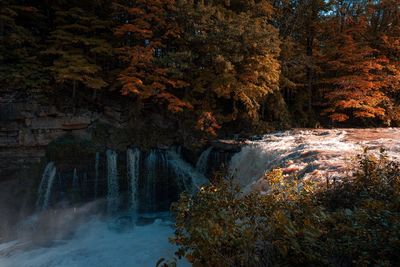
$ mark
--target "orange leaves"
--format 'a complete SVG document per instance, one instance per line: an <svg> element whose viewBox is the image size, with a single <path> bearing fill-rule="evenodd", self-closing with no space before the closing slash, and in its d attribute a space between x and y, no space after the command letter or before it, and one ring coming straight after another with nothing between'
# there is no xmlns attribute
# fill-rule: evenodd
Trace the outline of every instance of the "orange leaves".
<svg viewBox="0 0 400 267"><path fill-rule="evenodd" d="M163 91L166 87L165 85L159 82L153 82L151 85L151 87L154 92L158 92Z"/></svg>
<svg viewBox="0 0 400 267"><path fill-rule="evenodd" d="M123 95L127 95L132 93L135 94L139 94L139 87L144 84L143 83L142 80L136 77L127 75L119 75L121 76L117 79L122 82L122 91L121 91Z"/></svg>
<svg viewBox="0 0 400 267"><path fill-rule="evenodd" d="M177 113L181 112L185 109L192 109L193 107L191 104L178 98L170 93L166 92L162 92L162 93L156 95L156 101L162 103L166 103L167 105L168 110L173 113Z"/></svg>
<svg viewBox="0 0 400 267"><path fill-rule="evenodd" d="M216 137L217 136L217 132L216 131L222 127L217 123L217 121L211 112L203 112L200 116L196 124L196 129L208 134L209 135L212 137Z"/></svg>
<svg viewBox="0 0 400 267"><path fill-rule="evenodd" d="M325 72L327 77L321 81L331 88L324 94L329 103L330 108L326 110L332 120L342 122L347 120L351 117L358 118L375 118L384 120L386 113L385 106L392 106L391 99L388 94L395 85L394 81L400 77L395 66L395 62L390 58L390 54L382 48L387 44L388 39L385 35L381 37L376 36L376 32L372 26L367 15L361 14L356 17L348 17L352 19L342 22L342 31L337 35L330 38L329 49L328 45L324 51L325 55L322 62L326 67Z"/></svg>
<svg viewBox="0 0 400 267"><path fill-rule="evenodd" d="M173 88L183 88L189 86L190 84L186 82L179 80L169 80L165 82Z"/></svg>
<svg viewBox="0 0 400 267"><path fill-rule="evenodd" d="M349 118L350 117L345 114L341 113L334 113L329 116L332 121L341 122L347 121Z"/></svg>
<svg viewBox="0 0 400 267"><path fill-rule="evenodd" d="M122 95L128 95L130 93L139 94L139 90L138 89L134 84L130 83L125 83L124 85L123 83L122 91Z"/></svg>
<svg viewBox="0 0 400 267"><path fill-rule="evenodd" d="M126 13L120 16L124 18L120 25L116 27L114 34L120 39L122 47L116 49L120 53L120 57L126 65L119 75L119 80L122 84L122 95L134 94L138 96L143 100L150 100L160 105L165 106L167 110L173 113L181 112L185 109L191 109L192 107L189 103L179 98L174 90L188 86L188 84L180 79L176 78L175 74L167 64L164 64L162 57L168 44L172 43L170 38L176 38L181 31L181 27L171 18L170 13L175 1L170 0L166 1L154 0L138 0L133 3L133 6L125 7L118 6L120 10L124 10Z"/></svg>
<svg viewBox="0 0 400 267"><path fill-rule="evenodd" d="M140 8L135 7L131 7L133 8L130 8L127 10L128 14L133 15L140 16L145 14L144 10Z"/></svg>

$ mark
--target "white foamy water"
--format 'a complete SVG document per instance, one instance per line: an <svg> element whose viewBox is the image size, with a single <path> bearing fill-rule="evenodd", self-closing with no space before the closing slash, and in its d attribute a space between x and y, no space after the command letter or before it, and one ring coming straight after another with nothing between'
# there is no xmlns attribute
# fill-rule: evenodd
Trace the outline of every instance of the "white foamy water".
<svg viewBox="0 0 400 267"><path fill-rule="evenodd" d="M112 224L97 219L93 219L79 227L70 239L66 240L56 240L49 247L31 247L30 242L16 241L0 244L0 267L7 267L116 267L154 267L160 258L172 259L176 248L171 244L168 243L168 237L173 235L172 223L164 220L158 219L152 224L141 226L137 226L132 229L122 232L113 229ZM191 266L188 262L182 260L178 262L178 267Z"/></svg>
<svg viewBox="0 0 400 267"><path fill-rule="evenodd" d="M247 141L245 145L240 152L233 156L230 165L230 171L237 181L244 187L250 187L254 188L261 177L268 171L274 168L281 167L285 173L292 173L296 172L301 178L308 179L314 179L339 178L349 170L357 155L362 153L364 147L369 147L374 152L378 152L380 148L384 148L387 152L388 156L396 160L400 160L400 128L386 128L384 129L339 129L329 130L325 129L309 130L294 130L265 135L261 140L253 141Z"/></svg>
<svg viewBox="0 0 400 267"><path fill-rule="evenodd" d="M210 147L201 153L201 154L196 164L196 170L200 173L205 174L207 170L209 157L213 148L214 147Z"/></svg>
<svg viewBox="0 0 400 267"><path fill-rule="evenodd" d="M45 210L49 205L49 203L53 186L53 183L55 179L56 175L56 168L53 162L49 162L51 163L48 163L43 174L41 182L39 188L37 204L37 207L41 209L41 210Z"/></svg>
<svg viewBox="0 0 400 267"><path fill-rule="evenodd" d="M174 170L178 180L182 182L187 192L194 192L203 185L208 183L208 181L204 175L204 174L200 173L194 168L189 164L182 159L181 156L173 151L168 151L167 155L167 159L170 165Z"/></svg>

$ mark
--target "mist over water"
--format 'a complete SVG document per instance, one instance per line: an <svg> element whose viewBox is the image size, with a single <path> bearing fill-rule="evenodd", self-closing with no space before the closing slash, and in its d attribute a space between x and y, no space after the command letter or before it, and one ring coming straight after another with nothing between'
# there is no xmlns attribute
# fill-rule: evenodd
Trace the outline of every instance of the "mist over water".
<svg viewBox="0 0 400 267"><path fill-rule="evenodd" d="M80 172L75 168L63 178L58 171L56 162L49 162L43 171L37 197L37 213L19 223L13 241L0 244L0 267L39 267L102 266L106 267L129 266L154 266L160 258L173 259L176 247L169 243L168 238L173 236L173 223L170 213L158 211L163 207L167 210L172 196L177 195L183 190L191 191L200 175L203 183L206 179L199 174L175 152L171 154L165 150L155 150L145 153L137 149L127 149L124 169L120 164L124 162L116 151L108 150L103 154L105 167L102 174L100 168L100 154L95 153L93 181L90 181L86 172ZM181 190L159 197L160 193L172 191L173 187ZM86 194L92 197L92 201L81 203ZM183 259L178 266L190 266ZM101 197L99 189L106 187Z"/></svg>
<svg viewBox="0 0 400 267"><path fill-rule="evenodd" d="M112 218L91 215L94 203L81 208L61 211L48 211L47 215L41 213L42 218L34 218L34 225L42 225L39 229L25 230L25 234L17 241L0 244L0 267L76 267L93 266L101 267L138 266L154 266L159 258L173 259L176 247L168 243L168 237L173 235L173 224L167 214L147 214L135 225L128 215L123 215ZM180 260L178 266L190 266L186 261ZM57 219L55 213L62 214Z"/></svg>

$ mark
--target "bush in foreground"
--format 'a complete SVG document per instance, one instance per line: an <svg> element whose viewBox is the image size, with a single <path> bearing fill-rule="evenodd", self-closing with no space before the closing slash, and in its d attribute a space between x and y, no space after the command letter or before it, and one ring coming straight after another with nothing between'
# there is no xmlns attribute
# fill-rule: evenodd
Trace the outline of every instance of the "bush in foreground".
<svg viewBox="0 0 400 267"><path fill-rule="evenodd" d="M230 181L223 179L201 189L195 197L183 195L178 203L172 205L176 216L176 232L171 241L179 246L177 256L186 258L195 266L351 266L400 266L400 256L398 250L400 246L400 167L387 159L383 153L378 157L367 154L360 156L353 175L333 184L328 184L325 188L317 187L310 182L302 182L293 177L285 177L280 170L273 170L265 176L269 186L269 193L262 195L258 193L244 194Z"/></svg>

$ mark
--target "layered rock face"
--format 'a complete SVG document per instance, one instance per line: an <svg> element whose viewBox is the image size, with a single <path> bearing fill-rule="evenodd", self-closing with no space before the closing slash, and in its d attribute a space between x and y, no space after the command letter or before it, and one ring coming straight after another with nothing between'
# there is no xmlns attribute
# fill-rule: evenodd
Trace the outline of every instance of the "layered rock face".
<svg viewBox="0 0 400 267"><path fill-rule="evenodd" d="M99 179L105 180L106 166L105 151L110 148L119 151L120 169L126 169L127 161L125 157L126 150L132 145L139 146L145 141L151 141L144 144L145 150L142 155L146 157L153 151L165 151L169 149L174 139L168 136L166 141L161 135L163 131L170 131L171 125L166 125L161 115L153 114L148 118L156 131L146 128L147 122L139 121L133 125L129 125L123 107L110 103L102 108L101 112L93 112L85 108L66 111L61 111L61 107L40 104L36 100L28 101L26 97L18 97L12 93L0 95L0 239L6 237L16 223L30 214L35 210L40 180L45 167L50 161L54 161L57 167L57 180L65 181L54 188L63 188L72 186L70 181L75 173L81 179L86 181L80 185L80 190L93 191L84 194L89 199L94 198L93 183L96 176L95 169L99 172ZM215 144L215 149L206 160L204 172L210 173L217 169L222 161L227 165L228 157L237 146L221 142ZM195 152L183 149L182 157L188 158L194 168L199 151ZM148 132L145 136L132 132L130 127ZM100 185L97 192L104 195L107 189ZM127 187L126 181L122 183L122 188ZM58 195L59 199L54 199L55 203L63 197ZM164 174L166 178L172 174ZM227 155L224 150L230 151ZM80 197L80 201L86 200Z"/></svg>
<svg viewBox="0 0 400 267"><path fill-rule="evenodd" d="M96 119L96 115L88 111L81 110L74 116L65 113L59 112L55 106L45 106L24 98L19 98L12 94L0 95L0 232L7 232L9 227L14 224L15 221L29 213L33 206L38 180L41 174L46 146L53 141L63 136L67 133L72 133L77 136L86 137L89 133L87 130L92 122Z"/></svg>

